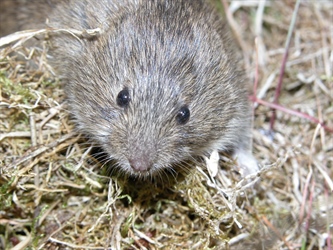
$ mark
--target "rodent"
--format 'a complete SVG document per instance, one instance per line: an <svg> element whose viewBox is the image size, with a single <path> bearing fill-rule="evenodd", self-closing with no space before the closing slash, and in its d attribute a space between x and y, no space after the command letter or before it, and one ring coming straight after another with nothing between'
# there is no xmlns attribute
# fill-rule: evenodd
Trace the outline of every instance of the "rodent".
<svg viewBox="0 0 333 250"><path fill-rule="evenodd" d="M230 38L222 17L209 1L201 0L83 0L41 0L15 1L20 11L16 25L21 29L46 27L76 30L100 29L100 34L91 38L78 37L68 32L56 32L51 34L51 64L55 67L63 82L70 109L76 124L77 129L107 153L109 159L117 160L116 168L127 174L145 178L158 175L163 175L163 171L190 160L194 157L209 155L213 150L226 151L232 154L244 170L245 176L258 170L257 164L251 153L251 108L244 76L234 54L233 42Z"/></svg>

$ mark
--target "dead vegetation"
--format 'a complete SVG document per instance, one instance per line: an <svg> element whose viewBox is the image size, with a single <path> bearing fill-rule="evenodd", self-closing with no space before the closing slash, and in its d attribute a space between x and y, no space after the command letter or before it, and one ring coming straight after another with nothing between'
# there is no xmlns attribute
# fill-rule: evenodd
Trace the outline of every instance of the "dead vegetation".
<svg viewBox="0 0 333 250"><path fill-rule="evenodd" d="M304 118L278 111L273 133L268 133L272 111L265 105L254 105L254 154L263 168L259 174L242 181L230 164L219 162L224 166L214 179L209 175L205 165L193 167L193 171L177 182L167 187L132 181L110 178L91 155L91 149L74 131L69 116L61 84L47 62L47 41L40 41L40 48L28 48L23 44L1 46L0 58L0 249L214 249L332 249L333 215L333 134L323 127ZM331 1L302 1L299 8L291 42L279 102L282 106L307 114L320 120L329 128L333 128L333 93L332 60L333 42L332 31L333 5ZM272 103L284 55L287 36L295 6L295 1L229 1L229 12L236 22L233 28L239 34L249 77L253 83L258 78L257 98ZM252 181L257 181L254 187L248 186Z"/></svg>

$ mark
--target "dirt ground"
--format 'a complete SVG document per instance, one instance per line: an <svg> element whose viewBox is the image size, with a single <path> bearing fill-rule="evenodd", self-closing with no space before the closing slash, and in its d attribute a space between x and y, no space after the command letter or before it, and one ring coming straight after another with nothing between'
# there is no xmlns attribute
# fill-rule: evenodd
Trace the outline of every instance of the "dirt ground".
<svg viewBox="0 0 333 250"><path fill-rule="evenodd" d="M64 92L56 75L47 62L47 43L41 40L38 48L25 47L26 43L0 41L0 146L0 249L332 249L333 221L333 78L332 74L333 56L333 2L326 0L301 1L298 10L296 1L283 0L277 1L254 0L250 1L221 1L228 5L226 13L244 60L249 81L255 93L254 103L253 152L262 169L259 173L244 179L234 170L232 164L220 161L222 167L215 178L210 177L205 164L194 166L192 171L168 186L109 177L108 171L91 156L94 149L75 133L67 109ZM273 131L270 130L271 108L278 84L281 79L282 85ZM288 31L291 35L288 44Z"/></svg>

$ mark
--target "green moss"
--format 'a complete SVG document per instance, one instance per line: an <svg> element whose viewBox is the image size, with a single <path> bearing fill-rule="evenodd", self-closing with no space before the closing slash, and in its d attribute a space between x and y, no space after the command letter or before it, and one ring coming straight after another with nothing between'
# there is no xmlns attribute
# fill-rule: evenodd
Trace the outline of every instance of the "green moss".
<svg viewBox="0 0 333 250"><path fill-rule="evenodd" d="M11 189L12 183L13 183L15 179L15 175L13 175L13 177L7 182L3 182L0 178L0 210L4 210L6 208L10 208L12 205L12 192L10 191Z"/></svg>
<svg viewBox="0 0 333 250"><path fill-rule="evenodd" d="M30 88L26 87L20 83L14 83L6 76L4 71L0 71L0 83L2 94L8 96L9 99L12 99L20 101L22 103L27 104L31 103L31 99L36 99L36 97L32 92Z"/></svg>

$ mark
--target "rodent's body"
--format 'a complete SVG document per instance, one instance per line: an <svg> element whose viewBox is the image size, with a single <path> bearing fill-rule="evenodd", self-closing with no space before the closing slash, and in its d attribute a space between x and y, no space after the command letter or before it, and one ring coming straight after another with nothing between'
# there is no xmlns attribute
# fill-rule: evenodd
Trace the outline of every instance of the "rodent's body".
<svg viewBox="0 0 333 250"><path fill-rule="evenodd" d="M45 26L56 28L82 31L100 28L99 35L88 38L79 38L67 31L51 33L52 53L52 62L63 81L70 108L78 129L108 154L109 159L115 159L121 171L138 176L149 176L159 174L165 169L189 160L194 156L208 155L214 150L230 152L241 160L240 164L247 166L246 173L257 171L257 166L250 152L250 128L251 112L242 70L235 60L230 39L222 20L214 8L204 0L98 0L84 1L75 0L49 1L40 1L34 0L29 2L28 12L38 11L36 6L42 6L44 11L38 14L37 22L22 22L21 28L39 28ZM40 23L41 19L48 20L47 25Z"/></svg>

